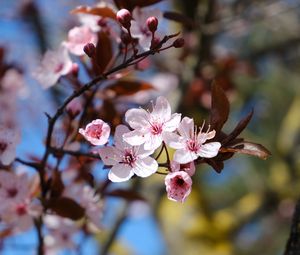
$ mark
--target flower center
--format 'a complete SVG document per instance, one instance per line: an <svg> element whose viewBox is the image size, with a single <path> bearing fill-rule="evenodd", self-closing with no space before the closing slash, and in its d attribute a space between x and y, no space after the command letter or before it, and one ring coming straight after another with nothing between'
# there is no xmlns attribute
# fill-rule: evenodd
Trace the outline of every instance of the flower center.
<svg viewBox="0 0 300 255"><path fill-rule="evenodd" d="M195 139L191 139L187 141L187 146L188 150L192 151L190 152L195 152L195 153L199 150L200 146L196 140Z"/></svg>
<svg viewBox="0 0 300 255"><path fill-rule="evenodd" d="M7 191L7 195L9 198L13 198L17 195L18 191L16 188L12 188L5 190Z"/></svg>
<svg viewBox="0 0 300 255"><path fill-rule="evenodd" d="M178 187L179 186L183 186L185 182L184 181L182 178L178 177L175 179L175 182Z"/></svg>
<svg viewBox="0 0 300 255"><path fill-rule="evenodd" d="M54 71L54 73L58 73L61 72L64 66L64 64L63 63L59 63L56 67Z"/></svg>
<svg viewBox="0 0 300 255"><path fill-rule="evenodd" d="M133 166L137 158L131 150L126 150L124 154L122 159L122 163L129 165L130 167L134 167Z"/></svg>
<svg viewBox="0 0 300 255"><path fill-rule="evenodd" d="M16 211L17 215L21 216L26 214L27 213L27 209L25 205L23 204L21 204L17 206Z"/></svg>
<svg viewBox="0 0 300 255"><path fill-rule="evenodd" d="M6 150L7 146L7 143L3 142L0 142L0 153L2 153Z"/></svg>
<svg viewBox="0 0 300 255"><path fill-rule="evenodd" d="M102 134L102 125L100 124L96 124L91 126L90 126L87 131L87 134L92 137L95 138L100 139L100 138Z"/></svg>
<svg viewBox="0 0 300 255"><path fill-rule="evenodd" d="M151 133L154 135L158 135L162 133L163 129L162 127L164 126L160 123L151 123Z"/></svg>

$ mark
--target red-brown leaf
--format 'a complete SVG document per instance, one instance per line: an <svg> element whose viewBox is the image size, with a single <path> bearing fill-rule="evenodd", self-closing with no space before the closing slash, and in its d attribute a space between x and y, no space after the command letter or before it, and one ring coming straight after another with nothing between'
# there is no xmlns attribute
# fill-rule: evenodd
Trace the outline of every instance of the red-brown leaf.
<svg viewBox="0 0 300 255"><path fill-rule="evenodd" d="M255 143L249 142L243 142L239 144L238 144L233 147L226 148L222 148L221 147L220 152L229 152L240 153L254 156L258 157L262 159L267 159L267 157L271 155L270 151L266 149L263 145Z"/></svg>
<svg viewBox="0 0 300 255"><path fill-rule="evenodd" d="M98 42L96 46L96 50L95 57L92 59L93 65L94 70L96 74L102 74L105 70L112 58L113 52L110 38L109 37L106 32L99 32L98 35Z"/></svg>
<svg viewBox="0 0 300 255"><path fill-rule="evenodd" d="M116 20L116 14L114 10L108 7L95 7L83 6L79 6L71 11L72 14L84 13L85 14L90 14L103 17L110 18Z"/></svg>
<svg viewBox="0 0 300 255"><path fill-rule="evenodd" d="M84 208L79 205L78 203L71 199L66 197L61 197L59 198L54 198L50 199L46 202L46 206L49 210L50 209L60 216L72 219L73 220L77 220L83 217L85 212Z"/></svg>
<svg viewBox="0 0 300 255"><path fill-rule="evenodd" d="M117 197L122 198L126 200L132 201L137 200L141 200L145 201L145 198L141 196L141 195L136 192L132 190L116 189L114 190L103 193L105 194L103 195Z"/></svg>
<svg viewBox="0 0 300 255"><path fill-rule="evenodd" d="M221 143L223 145L224 145L236 138L246 127L251 119L253 115L253 109L246 117L242 119L234 129Z"/></svg>
<svg viewBox="0 0 300 255"><path fill-rule="evenodd" d="M52 180L51 183L51 197L59 197L62 193L64 189L64 185L61 177L61 173L59 171L55 171L53 174Z"/></svg>
<svg viewBox="0 0 300 255"><path fill-rule="evenodd" d="M212 86L212 102L210 118L210 122L212 129L216 129L217 135L222 128L225 122L227 121L229 113L229 102L225 94L225 93L219 85L215 83Z"/></svg>
<svg viewBox="0 0 300 255"><path fill-rule="evenodd" d="M120 0L114 0L115 3L118 8L120 9L124 8L130 10L128 11L132 11L135 7L144 7L149 6L160 2L163 0L126 0L128 1Z"/></svg>
<svg viewBox="0 0 300 255"><path fill-rule="evenodd" d="M146 82L142 81L138 81L132 80L133 81L127 80L117 80L106 89L110 94L113 93L115 97L120 96L127 96L132 95L140 91L149 90L154 89L154 87L150 84Z"/></svg>

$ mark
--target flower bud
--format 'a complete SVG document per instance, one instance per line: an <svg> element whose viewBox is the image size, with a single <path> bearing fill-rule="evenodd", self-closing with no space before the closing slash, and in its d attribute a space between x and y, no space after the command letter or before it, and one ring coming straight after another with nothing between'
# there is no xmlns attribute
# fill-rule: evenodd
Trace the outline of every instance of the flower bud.
<svg viewBox="0 0 300 255"><path fill-rule="evenodd" d="M79 67L77 63L73 63L72 65L71 74L75 77L77 77L79 72Z"/></svg>
<svg viewBox="0 0 300 255"><path fill-rule="evenodd" d="M86 54L88 57L92 58L94 55L96 51L95 45L93 43L89 43L85 45L83 49L83 50Z"/></svg>
<svg viewBox="0 0 300 255"><path fill-rule="evenodd" d="M149 17L146 22L148 28L153 34L157 29L158 24L158 20L157 18L152 16L153 17Z"/></svg>
<svg viewBox="0 0 300 255"><path fill-rule="evenodd" d="M160 38L156 37L154 37L151 42L150 50L151 48L151 50L157 47L158 47L158 46L160 42Z"/></svg>
<svg viewBox="0 0 300 255"><path fill-rule="evenodd" d="M117 12L116 17L118 21L124 28L129 29L131 25L131 23L130 23L132 19L131 13L126 9L122 9Z"/></svg>
<svg viewBox="0 0 300 255"><path fill-rule="evenodd" d="M176 48L180 48L184 46L185 40L182 38L178 38L173 42L173 46Z"/></svg>
<svg viewBox="0 0 300 255"><path fill-rule="evenodd" d="M79 98L75 98L66 106L66 110L71 119L73 119L81 112L83 108L81 100Z"/></svg>

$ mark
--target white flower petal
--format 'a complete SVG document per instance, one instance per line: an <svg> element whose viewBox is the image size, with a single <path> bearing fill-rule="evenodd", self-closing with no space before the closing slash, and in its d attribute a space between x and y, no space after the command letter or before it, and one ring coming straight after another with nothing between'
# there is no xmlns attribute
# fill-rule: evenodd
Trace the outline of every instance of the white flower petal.
<svg viewBox="0 0 300 255"><path fill-rule="evenodd" d="M201 133L200 131L197 138L199 143L202 144L206 142L204 141L214 138L216 133L215 130L213 130L207 133Z"/></svg>
<svg viewBox="0 0 300 255"><path fill-rule="evenodd" d="M129 128L127 126L123 125L118 125L116 128L114 138L114 140L116 147L121 148L123 148L127 146L127 145L124 140L123 137L124 134L130 132Z"/></svg>
<svg viewBox="0 0 300 255"><path fill-rule="evenodd" d="M150 117L148 112L143 109L129 109L125 114L125 119L131 128L136 129L140 129L145 128L150 125L149 122Z"/></svg>
<svg viewBox="0 0 300 255"><path fill-rule="evenodd" d="M162 137L163 135L163 139L166 143L166 144L172 148L177 149L181 149L185 148L185 142L183 138L177 134L169 132L163 132Z"/></svg>
<svg viewBox="0 0 300 255"><path fill-rule="evenodd" d="M149 151L157 149L161 144L162 142L162 136L160 135L150 135L150 137L145 141L144 148L146 150L151 150Z"/></svg>
<svg viewBox="0 0 300 255"><path fill-rule="evenodd" d="M120 162L121 160L121 153L115 148L110 146L108 147L104 147L99 149L99 156L100 156L102 160L105 165L114 165Z"/></svg>
<svg viewBox="0 0 300 255"><path fill-rule="evenodd" d="M125 164L115 164L111 169L108 175L109 180L110 180L113 182L121 182L129 180L134 174L131 167Z"/></svg>
<svg viewBox="0 0 300 255"><path fill-rule="evenodd" d="M163 129L164 127L164 131L168 131L171 132L175 131L178 127L181 119L181 114L175 113L173 114L172 115L170 120L169 120L165 123L164 124Z"/></svg>
<svg viewBox="0 0 300 255"><path fill-rule="evenodd" d="M133 130L133 131L126 133L123 136L124 141L129 144L133 146L141 145L141 144L145 143L146 139L150 138L149 137L149 134L145 134L143 131L137 130Z"/></svg>
<svg viewBox="0 0 300 255"><path fill-rule="evenodd" d="M194 161L198 157L197 154L186 149L179 149L181 150L177 150L174 154L174 160L179 163L184 164Z"/></svg>
<svg viewBox="0 0 300 255"><path fill-rule="evenodd" d="M191 135L195 134L194 133L194 120L190 118L186 117L184 117L179 125L178 130L179 134L187 139L190 139Z"/></svg>
<svg viewBox="0 0 300 255"><path fill-rule="evenodd" d="M211 158L215 157L218 153L219 150L221 146L222 145L218 142L213 142L209 143L202 145L199 152L198 153L199 156L205 158Z"/></svg>
<svg viewBox="0 0 300 255"><path fill-rule="evenodd" d="M166 121L170 120L171 116L171 108L169 103L165 97L161 96L157 98L156 103L154 106L154 108L151 114L152 115L156 118L163 120L167 120Z"/></svg>
<svg viewBox="0 0 300 255"><path fill-rule="evenodd" d="M143 177L147 177L151 175L156 172L158 168L158 164L157 161L150 157L146 157L148 158L141 159L137 159L136 163L135 161L135 166L133 169L134 173L138 176Z"/></svg>

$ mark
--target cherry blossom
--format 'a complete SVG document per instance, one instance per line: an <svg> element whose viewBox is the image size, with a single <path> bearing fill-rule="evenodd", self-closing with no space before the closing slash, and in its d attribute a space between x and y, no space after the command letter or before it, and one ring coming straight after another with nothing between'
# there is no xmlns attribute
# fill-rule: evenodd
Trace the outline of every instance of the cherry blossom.
<svg viewBox="0 0 300 255"><path fill-rule="evenodd" d="M150 17L155 17L157 20L157 24L162 18L162 12L158 9L152 9L144 8L142 9L137 7L133 10L132 15L133 19L131 22L131 26L130 30L133 37L135 37L139 39L139 44L140 44L142 48L146 50L150 48L151 44L152 37L152 33L149 29L147 23L147 19Z"/></svg>
<svg viewBox="0 0 300 255"><path fill-rule="evenodd" d="M165 182L168 199L179 202L184 202L186 198L190 193L191 192L192 180L190 176L187 172L183 171L175 171L177 172L172 172L168 174L165 178Z"/></svg>
<svg viewBox="0 0 300 255"><path fill-rule="evenodd" d="M8 129L8 128L1 125L0 128L0 162L4 165L8 165L12 163L16 156L16 147L19 142L19 135L18 131L12 129Z"/></svg>
<svg viewBox="0 0 300 255"><path fill-rule="evenodd" d="M157 171L158 167L157 161L148 156L153 153L153 151L143 149L143 146L133 146L127 143L123 139L123 134L124 134L130 131L125 125L120 125L116 127L115 138L115 146L104 147L99 150L99 154L104 164L107 165L112 166L108 176L109 179L114 182L120 182L129 180L134 174L141 177L147 177L151 175Z"/></svg>
<svg viewBox="0 0 300 255"><path fill-rule="evenodd" d="M165 97L158 97L151 113L143 109L131 109L126 112L125 118L128 123L134 130L123 135L123 137L126 142L134 146L144 144L144 150L154 150L158 148L161 144L163 140L163 134L175 131L179 124L182 115L177 113L171 114L171 108L169 103Z"/></svg>
<svg viewBox="0 0 300 255"><path fill-rule="evenodd" d="M28 92L25 86L25 83L23 75L17 70L13 68L11 68L6 71L1 81L2 88L8 92L20 95L20 96L25 97Z"/></svg>
<svg viewBox="0 0 300 255"><path fill-rule="evenodd" d="M84 55L84 53L83 49L85 45L89 43L96 44L97 40L96 34L94 34L90 28L86 26L81 26L79 27L75 27L70 30L68 34L68 40L64 42L63 43L70 52L75 55L80 56Z"/></svg>
<svg viewBox="0 0 300 255"><path fill-rule="evenodd" d="M42 207L41 205L32 203L29 199L16 203L12 203L8 206L3 209L0 213L1 218L5 224L9 225L13 228L15 233L22 232L28 230L33 227L34 223L34 218L38 217L42 212Z"/></svg>
<svg viewBox="0 0 300 255"><path fill-rule="evenodd" d="M8 207L13 204L17 204L24 201L30 197L30 184L28 176L26 174L16 175L15 173L4 171L0 171L0 198L1 202L0 207L0 211L4 208Z"/></svg>
<svg viewBox="0 0 300 255"><path fill-rule="evenodd" d="M60 77L69 73L72 71L72 62L68 54L66 47L62 45L58 49L54 51L50 50L47 51L44 56L41 63L41 67L40 65L33 74L33 75L38 81L44 89L46 89L56 84L56 83Z"/></svg>
<svg viewBox="0 0 300 255"><path fill-rule="evenodd" d="M46 252L47 255L57 254L61 249L69 248L67 249L74 249L76 246L73 239L75 234L79 231L79 227L75 224L75 222L69 219L54 215L46 215L44 218L44 222L49 231L47 235L44 237Z"/></svg>
<svg viewBox="0 0 300 255"><path fill-rule="evenodd" d="M95 190L90 187L90 186L82 184L72 184L67 187L64 191L64 196L67 197L71 198L78 202L85 210L86 215L90 220L97 228L101 228L102 226L100 221L102 217L103 207L101 200L100 202L100 197L96 194Z"/></svg>
<svg viewBox="0 0 300 255"><path fill-rule="evenodd" d="M164 137L167 144L172 148L176 149L174 156L174 160L182 164L188 163L195 160L199 157L208 158L212 158L216 156L221 146L220 142L214 142L206 143L206 141L214 137L216 132L214 130L205 132L202 132L203 126L197 135L197 130L195 130L194 121L192 118L184 117L181 122L178 128L179 135L174 133L167 133Z"/></svg>
<svg viewBox="0 0 300 255"><path fill-rule="evenodd" d="M100 119L96 119L87 125L85 129L80 128L79 131L79 133L83 135L87 141L94 145L103 145L107 143L109 138L110 133L110 129L109 125Z"/></svg>

